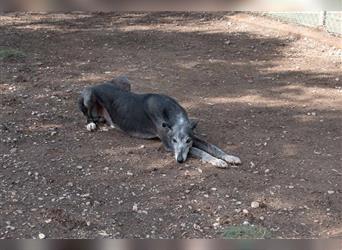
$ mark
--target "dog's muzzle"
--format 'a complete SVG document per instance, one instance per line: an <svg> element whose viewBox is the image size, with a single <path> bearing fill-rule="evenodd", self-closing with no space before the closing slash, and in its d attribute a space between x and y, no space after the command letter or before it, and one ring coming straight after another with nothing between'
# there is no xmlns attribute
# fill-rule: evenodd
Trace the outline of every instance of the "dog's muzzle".
<svg viewBox="0 0 342 250"><path fill-rule="evenodd" d="M180 155L178 155L176 159L178 163L183 163L184 161L183 157L180 153Z"/></svg>

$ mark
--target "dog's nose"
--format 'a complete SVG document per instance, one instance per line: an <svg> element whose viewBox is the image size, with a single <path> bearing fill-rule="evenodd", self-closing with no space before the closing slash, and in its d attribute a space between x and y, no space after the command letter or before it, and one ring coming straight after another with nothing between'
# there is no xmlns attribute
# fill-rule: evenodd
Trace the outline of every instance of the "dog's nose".
<svg viewBox="0 0 342 250"><path fill-rule="evenodd" d="M179 163L183 163L184 161L183 157L180 155L178 156L177 157L177 162Z"/></svg>

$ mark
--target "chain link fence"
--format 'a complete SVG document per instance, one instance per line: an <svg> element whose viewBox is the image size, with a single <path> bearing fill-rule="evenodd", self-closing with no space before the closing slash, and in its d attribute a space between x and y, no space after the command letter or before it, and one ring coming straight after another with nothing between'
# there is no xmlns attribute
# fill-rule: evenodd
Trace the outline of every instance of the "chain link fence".
<svg viewBox="0 0 342 250"><path fill-rule="evenodd" d="M317 11L315 12L269 12L263 13L267 16L283 21L300 24L305 26L314 27L320 27L331 33L342 35L342 11Z"/></svg>

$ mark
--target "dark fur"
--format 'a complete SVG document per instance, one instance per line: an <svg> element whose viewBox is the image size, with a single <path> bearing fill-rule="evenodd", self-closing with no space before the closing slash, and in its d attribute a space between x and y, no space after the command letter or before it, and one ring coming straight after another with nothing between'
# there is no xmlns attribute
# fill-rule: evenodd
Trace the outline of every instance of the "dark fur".
<svg viewBox="0 0 342 250"><path fill-rule="evenodd" d="M193 130L197 123L190 121L186 112L174 99L168 96L159 94L139 94L130 92L130 85L126 77L121 77L105 83L87 88L83 91L79 100L79 108L87 118L88 123L93 122L97 124L104 121L110 124L115 124L122 130L131 136L148 139L153 138L159 138L163 143L166 149L172 151L172 131L177 130L181 131L180 140L183 135L192 139L192 146L204 151L217 158L223 159L226 154L219 148L200 139L194 135ZM108 112L110 119L104 117L103 112ZM179 161L176 157L179 162L183 161L181 156Z"/></svg>

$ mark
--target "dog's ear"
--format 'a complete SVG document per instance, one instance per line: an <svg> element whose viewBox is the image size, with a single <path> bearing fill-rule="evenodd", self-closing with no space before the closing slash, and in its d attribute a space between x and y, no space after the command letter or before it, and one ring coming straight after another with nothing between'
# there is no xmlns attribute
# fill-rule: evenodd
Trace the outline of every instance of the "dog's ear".
<svg viewBox="0 0 342 250"><path fill-rule="evenodd" d="M167 123L166 122L162 122L162 127L167 129L172 130L171 126Z"/></svg>
<svg viewBox="0 0 342 250"><path fill-rule="evenodd" d="M190 121L191 125L191 129L193 130L197 127L198 123L198 121L196 120L192 120Z"/></svg>

